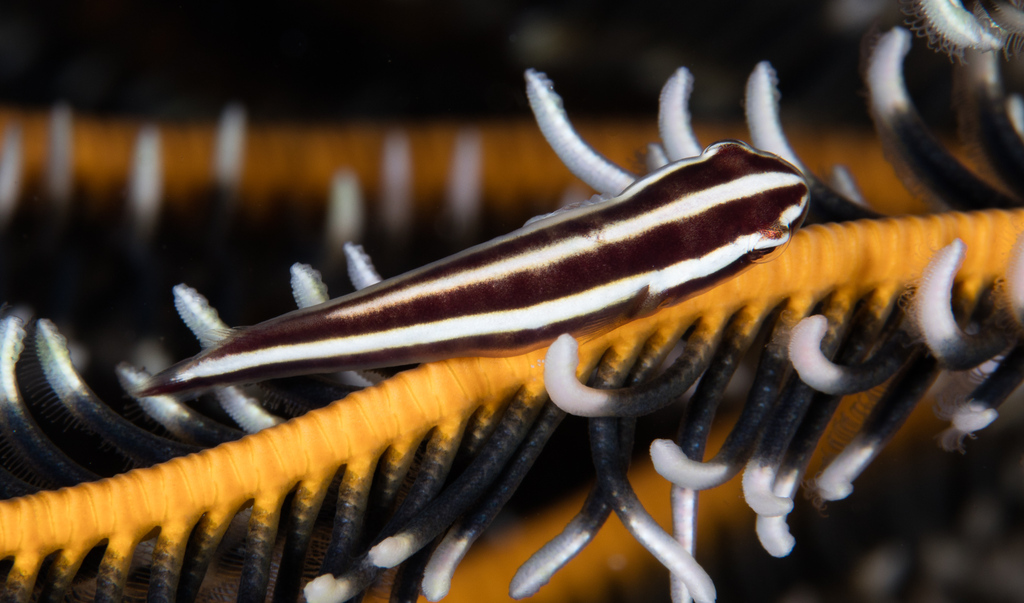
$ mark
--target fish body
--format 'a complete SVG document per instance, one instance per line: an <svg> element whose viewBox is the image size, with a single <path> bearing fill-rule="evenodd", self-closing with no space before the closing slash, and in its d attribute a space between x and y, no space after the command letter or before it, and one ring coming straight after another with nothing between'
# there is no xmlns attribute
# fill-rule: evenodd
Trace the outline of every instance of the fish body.
<svg viewBox="0 0 1024 603"><path fill-rule="evenodd" d="M732 140L713 144L698 157L674 163L639 179L615 198L538 218L516 231L412 271L320 305L291 312L232 334L223 342L154 376L135 396L169 394L301 374L402 365L454 357L518 355L547 345L564 332L584 340L703 291L783 248L807 212L808 187L797 169L779 158Z"/></svg>

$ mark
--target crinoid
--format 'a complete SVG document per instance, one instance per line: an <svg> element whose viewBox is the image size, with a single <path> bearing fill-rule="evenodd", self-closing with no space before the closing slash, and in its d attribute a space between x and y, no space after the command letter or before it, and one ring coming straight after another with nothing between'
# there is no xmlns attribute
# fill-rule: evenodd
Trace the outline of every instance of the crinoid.
<svg viewBox="0 0 1024 603"><path fill-rule="evenodd" d="M809 483L818 498L835 501L850 494L853 481L882 450L942 371L966 371L994 359L998 363L949 414L952 425L943 440L951 447L990 423L1022 377L1020 335L1024 326L1021 174L1024 143L1000 89L998 68L983 56L963 73L980 153L1000 182L989 185L951 156L924 127L903 89L901 65L911 34L898 28L880 38L867 67L871 111L888 156L907 186L930 201L933 214L883 218L888 208L866 205L855 185L841 173L828 184L810 172L791 149L778 120L778 95L771 66L760 63L748 81L746 105L752 144L787 160L803 175L810 193L810 224L793 235L783 254L694 297L579 342L566 334L549 347L512 357L456 358L361 377L376 382L363 388L312 375L270 380L253 389L225 385L212 392L237 428L169 396L140 396L137 402L160 426L149 432L122 418L94 395L72 365L66 340L48 320L29 328L10 312L0 322L0 388L4 453L14 470L0 474L0 558L5 559L5 601L146 597L156 600L346 600L388 581L394 601L444 597L454 569L511 496L566 413L587 416L597 481L579 512L554 539L523 564L510 585L514 598L535 593L594 537L611 513L671 572L675 600L714 601L715 585L693 557L698 494L741 473L745 499L757 516L757 536L771 555L786 556L795 544L785 521L820 440L845 396L873 389L877 396L843 448ZM600 156L574 132L548 79L530 70L526 90L541 130L569 169L600 193L615 195L637 177ZM672 484L674 535L663 531L640 504L626 474L639 417L686 399L676 438L651 444L654 465ZM26 405L23 390L44 400L49 412L83 427L137 468L107 478L43 434ZM700 152L686 109L690 74L680 69L663 89L659 127L662 143L650 147L646 160L652 171ZM710 425L738 366L756 356L753 383L733 428L713 458L704 460ZM198 292L182 285L174 290L177 311L205 348L226 338L225 323ZM296 264L292 291L301 308L326 300L326 288L315 270ZM357 289L380 280L359 248L341 246ZM132 196L139 200L134 236L146 237L147 159L142 158ZM337 211L350 219L360 213L350 180L340 179ZM136 391L148 375L125 364L117 372L127 391ZM222 203L232 197L231 161L225 158ZM279 401L287 418L268 413L257 396ZM152 132L139 140L140 155L153 157Z"/></svg>
<svg viewBox="0 0 1024 603"><path fill-rule="evenodd" d="M1013 56L1020 51L1024 29L1024 15L1019 0L988 0L973 2L973 10L967 10L961 1L901 0L900 4L908 19L908 23L916 33L928 39L928 45L962 61L968 50L990 52L1002 50L1006 56Z"/></svg>

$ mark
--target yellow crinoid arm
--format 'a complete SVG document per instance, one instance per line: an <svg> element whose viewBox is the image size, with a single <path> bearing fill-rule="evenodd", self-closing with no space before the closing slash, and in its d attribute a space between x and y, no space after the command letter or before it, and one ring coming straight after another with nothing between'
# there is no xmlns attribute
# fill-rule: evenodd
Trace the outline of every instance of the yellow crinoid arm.
<svg viewBox="0 0 1024 603"><path fill-rule="evenodd" d="M248 125L238 201L240 211L250 220L273 219L275 207L293 213L322 209L328 196L327 184L339 166L349 166L357 175L366 198L375 199L381 195L381 157L386 137L398 131L408 140L415 169L411 197L421 211L432 211L429 205L444 195L449 160L463 123L364 123L344 125L272 124L256 122ZM547 144L532 118L478 122L475 128L481 135L482 196L490 210L514 222L554 208L552 204L567 187L576 182ZM141 124L138 120L74 113L73 153L73 181L86 215L119 211L132 158L132 150ZM789 139L798 156L814 158L816 167L843 163L855 174L871 175L860 179L863 195L888 213L917 213L927 211L925 204L911 196L897 181L873 133L861 130L789 128ZM170 213L185 216L202 209L214 185L212 165L216 123L161 124L164 178L164 203ZM636 164L636 150L659 137L654 120L600 121L577 120L576 125L583 138L617 164L628 166ZM24 132L24 180L28 190L41 190L45 178L50 112L0 106L0 131L17 122ZM696 126L698 137L706 143L729 138L744 138L747 132L741 126Z"/></svg>
<svg viewBox="0 0 1024 603"><path fill-rule="evenodd" d="M199 453L97 482L0 502L0 558L15 558L8 582L30 588L42 558L59 549L70 564L101 541L130 554L130 547L159 528L165 533L187 533L202 515L224 518L252 500L256 509L278 508L286 494L298 483L323 483L343 465L372 473L377 458L389 447L404 448L434 428L463 424L479 407L501 408L518 390L541 391L544 349L517 357L456 359L424 365L349 396L342 401L254 435ZM807 227L795 235L787 251L775 261L755 267L707 293L585 343L580 350L580 373L589 372L607 348L633 355L651 336L668 337L683 331L698 317L707 313L726 316L747 304L769 309L783 299L816 300L839 288L858 297L877 287L898 289L914 283L934 252L959 236L969 249L959 278L990 280L1003 276L1012 246L1024 228L1024 211L988 211L966 214L952 213Z"/></svg>

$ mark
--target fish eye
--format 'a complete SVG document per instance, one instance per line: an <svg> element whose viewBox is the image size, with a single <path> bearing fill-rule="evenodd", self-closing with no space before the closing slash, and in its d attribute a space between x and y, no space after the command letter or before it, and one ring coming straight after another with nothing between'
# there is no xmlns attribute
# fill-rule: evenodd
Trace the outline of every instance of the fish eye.
<svg viewBox="0 0 1024 603"><path fill-rule="evenodd" d="M775 259L784 252L788 246L791 239L791 229L783 224L777 222L759 231L759 234L761 238L758 244L759 249L753 254L752 263L766 263Z"/></svg>

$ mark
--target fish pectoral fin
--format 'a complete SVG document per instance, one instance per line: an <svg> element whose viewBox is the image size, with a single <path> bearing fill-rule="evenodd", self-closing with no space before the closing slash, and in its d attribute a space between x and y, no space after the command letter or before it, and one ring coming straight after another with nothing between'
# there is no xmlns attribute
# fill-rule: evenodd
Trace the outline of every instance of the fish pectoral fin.
<svg viewBox="0 0 1024 603"><path fill-rule="evenodd" d="M239 333L242 328L236 328L225 327L221 328L210 328L203 332L199 338L201 347L203 350L219 345Z"/></svg>
<svg viewBox="0 0 1024 603"><path fill-rule="evenodd" d="M664 307L666 299L664 295L656 295L651 293L649 286L645 286L639 291L634 296L631 309L628 315L630 320L644 317L649 315Z"/></svg>
<svg viewBox="0 0 1024 603"><path fill-rule="evenodd" d="M573 333L578 340L586 340L608 332L619 326L636 318L649 314L655 310L661 301L660 297L651 295L649 285L615 302L607 304L604 309L588 318L580 328Z"/></svg>

